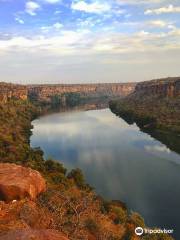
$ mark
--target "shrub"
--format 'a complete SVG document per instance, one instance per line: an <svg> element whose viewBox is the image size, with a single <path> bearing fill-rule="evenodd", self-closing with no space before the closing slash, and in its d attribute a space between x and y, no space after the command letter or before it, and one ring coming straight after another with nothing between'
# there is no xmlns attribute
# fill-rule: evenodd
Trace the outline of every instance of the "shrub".
<svg viewBox="0 0 180 240"><path fill-rule="evenodd" d="M67 177L70 179L73 179L75 183L78 187L83 188L86 186L84 176L81 170L77 168L78 169L73 169L68 175Z"/></svg>
<svg viewBox="0 0 180 240"><path fill-rule="evenodd" d="M66 179L65 175L61 173L56 173L52 175L51 178L53 183L56 184L65 183Z"/></svg>
<svg viewBox="0 0 180 240"><path fill-rule="evenodd" d="M62 164L53 160L49 159L50 160L46 160L45 163L45 167L46 171L51 172L56 172L63 173L65 175L67 170L64 168Z"/></svg>
<svg viewBox="0 0 180 240"><path fill-rule="evenodd" d="M113 213L115 213L115 217L116 216L114 220L114 223L117 224L123 223L126 222L127 218L127 211L119 207L113 207L112 210Z"/></svg>

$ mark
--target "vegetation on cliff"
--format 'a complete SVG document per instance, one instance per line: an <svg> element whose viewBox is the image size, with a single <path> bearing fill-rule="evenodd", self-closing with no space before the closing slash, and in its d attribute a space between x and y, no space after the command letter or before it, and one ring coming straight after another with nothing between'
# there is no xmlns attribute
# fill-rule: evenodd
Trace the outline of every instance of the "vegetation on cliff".
<svg viewBox="0 0 180 240"><path fill-rule="evenodd" d="M121 117L129 124L136 123L140 128L142 130L163 143L169 148L173 151L180 153L180 140L179 136L180 130L180 111L179 100L172 99L172 100L165 99L161 99L153 100L147 102L139 101L130 101L125 99L120 101L114 101L110 102L110 109L117 115Z"/></svg>
<svg viewBox="0 0 180 240"><path fill-rule="evenodd" d="M112 111L118 114L123 117L130 123L136 122L140 127L146 129L150 128L171 131L175 133L180 133L180 98L162 98L158 96L154 97L151 97L135 99L133 98L128 98L118 101L114 101L110 102L110 107Z"/></svg>
<svg viewBox="0 0 180 240"><path fill-rule="evenodd" d="M106 202L93 191L86 182L80 169L73 170L69 173L60 163L50 159L45 161L41 149L32 149L29 144L29 139L31 132L31 121L42 112L42 107L31 103L27 101L11 101L4 104L0 104L0 162L8 162L30 167L39 171L45 178L47 182L47 191L44 193L33 203L27 199L18 201L15 203L1 203L2 214L0 216L0 235L11 230L29 228L41 228L58 230L66 234L72 240L98 239L109 240L136 240L140 239L135 235L134 230L137 226L144 226L144 222L139 214L129 212L125 205L119 202ZM159 235L152 238L148 236L140 237L143 239L166 240L170 240L171 237L164 235Z"/></svg>
<svg viewBox="0 0 180 240"><path fill-rule="evenodd" d="M164 130L169 131L180 134L180 78L167 78L165 79L153 80L137 84L134 92L121 101L115 101L110 103L110 106L113 111L120 114L127 118L131 122L137 122L138 125L143 128L151 128Z"/></svg>

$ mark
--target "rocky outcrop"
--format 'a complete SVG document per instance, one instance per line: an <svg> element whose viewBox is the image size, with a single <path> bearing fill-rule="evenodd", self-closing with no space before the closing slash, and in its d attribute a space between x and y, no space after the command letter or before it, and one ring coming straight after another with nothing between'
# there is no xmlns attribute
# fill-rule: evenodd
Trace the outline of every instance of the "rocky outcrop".
<svg viewBox="0 0 180 240"><path fill-rule="evenodd" d="M0 102L4 103L11 99L19 99L26 100L27 98L34 99L40 101L49 102L51 101L51 97L57 95L61 95L65 93L79 93L83 97L93 98L104 97L104 96L109 97L125 97L129 95L135 91L142 95L158 95L166 97L174 97L180 95L180 77L178 78L171 78L161 79L149 81L138 83L114 83L92 84L53 84L45 85L47 84L41 85L27 85L27 86L11 84L4 83L0 83Z"/></svg>
<svg viewBox="0 0 180 240"><path fill-rule="evenodd" d="M132 124L135 122L144 132L147 132L162 142L167 145L168 148L179 153L179 149L180 141L179 137L180 131L180 77L175 78L170 78L155 80L139 83L137 85L134 92L125 98L120 100L110 102L110 107L113 112L123 118L127 123Z"/></svg>
<svg viewBox="0 0 180 240"><path fill-rule="evenodd" d="M180 77L178 78L170 78L155 80L138 83L135 88L135 93L140 95L147 96L158 95L162 97L175 97L180 96Z"/></svg>
<svg viewBox="0 0 180 240"><path fill-rule="evenodd" d="M21 230L11 231L9 232L4 235L0 236L0 240L35 240L69 240L63 234L58 232L54 230L46 230L40 229L42 230L27 229L23 229L25 230Z"/></svg>
<svg viewBox="0 0 180 240"><path fill-rule="evenodd" d="M73 84L39 85L27 85L29 86L4 83L0 83L0 103L6 103L8 100L13 99L18 99L25 100L28 98L43 101L50 102L52 96L59 95L66 93L78 93L82 96L85 97L94 98L106 96L109 97L122 97L126 96L134 91L136 83L116 83L94 84Z"/></svg>
<svg viewBox="0 0 180 240"><path fill-rule="evenodd" d="M40 173L34 170L13 164L9 164L7 163L5 164L0 164L0 200L3 200L9 202L9 201L22 199L27 197L33 200L42 192L44 192L46 188L45 180L43 178L40 174Z"/></svg>
<svg viewBox="0 0 180 240"><path fill-rule="evenodd" d="M33 98L37 100L46 101L46 102L51 101L51 97L55 95L60 95L66 93L80 93L81 96L85 97L94 98L106 96L109 97L123 97L128 95L134 91L136 83L107 83L105 84L74 84L70 85L70 84L49 85L34 85L28 86L28 94L30 98Z"/></svg>
<svg viewBox="0 0 180 240"><path fill-rule="evenodd" d="M28 93L27 90L26 86L13 84L5 83L0 83L0 102L5 103L9 100L12 99L17 99L26 100L27 98Z"/></svg>

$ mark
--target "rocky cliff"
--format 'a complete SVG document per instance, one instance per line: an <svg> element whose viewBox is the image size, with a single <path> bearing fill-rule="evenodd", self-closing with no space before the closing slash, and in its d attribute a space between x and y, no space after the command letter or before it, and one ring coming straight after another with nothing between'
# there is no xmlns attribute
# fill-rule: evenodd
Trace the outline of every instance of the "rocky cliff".
<svg viewBox="0 0 180 240"><path fill-rule="evenodd" d="M140 128L147 132L154 130L159 132L154 134L155 135L161 136L158 138L162 139L162 132L165 132L164 140L167 136L167 132L171 133L173 137L177 135L179 136L180 130L180 77L175 78L170 78L155 80L144 82L138 83L135 88L135 91L125 98L120 100L110 102L110 107L112 111L123 118L129 123L136 123ZM179 152L179 137L174 140L178 143L176 149L172 149ZM167 145L171 148L171 141L167 137ZM161 134L158 133L161 132Z"/></svg>
<svg viewBox="0 0 180 240"><path fill-rule="evenodd" d="M1 82L0 85L0 102L6 103L9 99L20 99L25 100L27 99L28 91L27 93L27 88L26 86L13 84L5 83Z"/></svg>
<svg viewBox="0 0 180 240"><path fill-rule="evenodd" d="M60 95L66 93L78 93L82 96L91 98L96 97L94 98L106 96L109 97L122 97L126 96L134 91L136 83L117 83L95 84L68 84L46 85L27 85L29 86L18 85L6 83L0 83L0 102L6 103L9 99L22 99L24 100L28 98L31 98L42 101L47 101L45 102L51 101L51 97L56 95Z"/></svg>
<svg viewBox="0 0 180 240"><path fill-rule="evenodd" d="M79 93L81 96L90 98L107 97L125 97L132 94L136 93L140 96L159 95L163 97L175 97L180 95L180 77L178 78L171 78L161 79L149 81L138 83L115 83L93 84L67 84L33 85L29 85L25 86L6 83L0 83L0 102L6 102L10 99L22 99L24 100L28 98L32 98L36 100L50 102L52 96L59 95L66 93Z"/></svg>
<svg viewBox="0 0 180 240"><path fill-rule="evenodd" d="M180 77L176 78L171 78L161 79L149 81L138 83L135 88L135 93L142 96L142 95L147 96L158 95L162 97L175 97L180 96Z"/></svg>
<svg viewBox="0 0 180 240"><path fill-rule="evenodd" d="M107 83L105 84L76 84L68 85L70 84L50 85L34 85L28 86L28 93L30 98L34 98L38 100L45 101L50 101L51 97L55 95L60 95L66 93L80 93L81 96L86 97L91 97L89 98L96 97L101 97L105 96L110 97L122 97L126 96L134 91L136 83Z"/></svg>

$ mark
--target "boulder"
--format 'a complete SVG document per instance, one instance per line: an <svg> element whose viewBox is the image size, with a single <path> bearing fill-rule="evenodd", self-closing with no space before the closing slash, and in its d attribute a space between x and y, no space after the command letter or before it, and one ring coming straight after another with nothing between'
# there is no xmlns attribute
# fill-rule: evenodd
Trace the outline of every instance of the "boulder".
<svg viewBox="0 0 180 240"><path fill-rule="evenodd" d="M44 178L42 177L38 171L32 170L33 169L23 167L18 165L5 163L0 163L0 200L2 200L8 202L15 200L19 200L27 197L33 200L42 192L46 191L46 186Z"/></svg>
<svg viewBox="0 0 180 240"><path fill-rule="evenodd" d="M54 230L41 230L27 229L23 229L25 230L21 230L11 231L5 234L0 236L0 240L69 240L63 234L58 232Z"/></svg>

